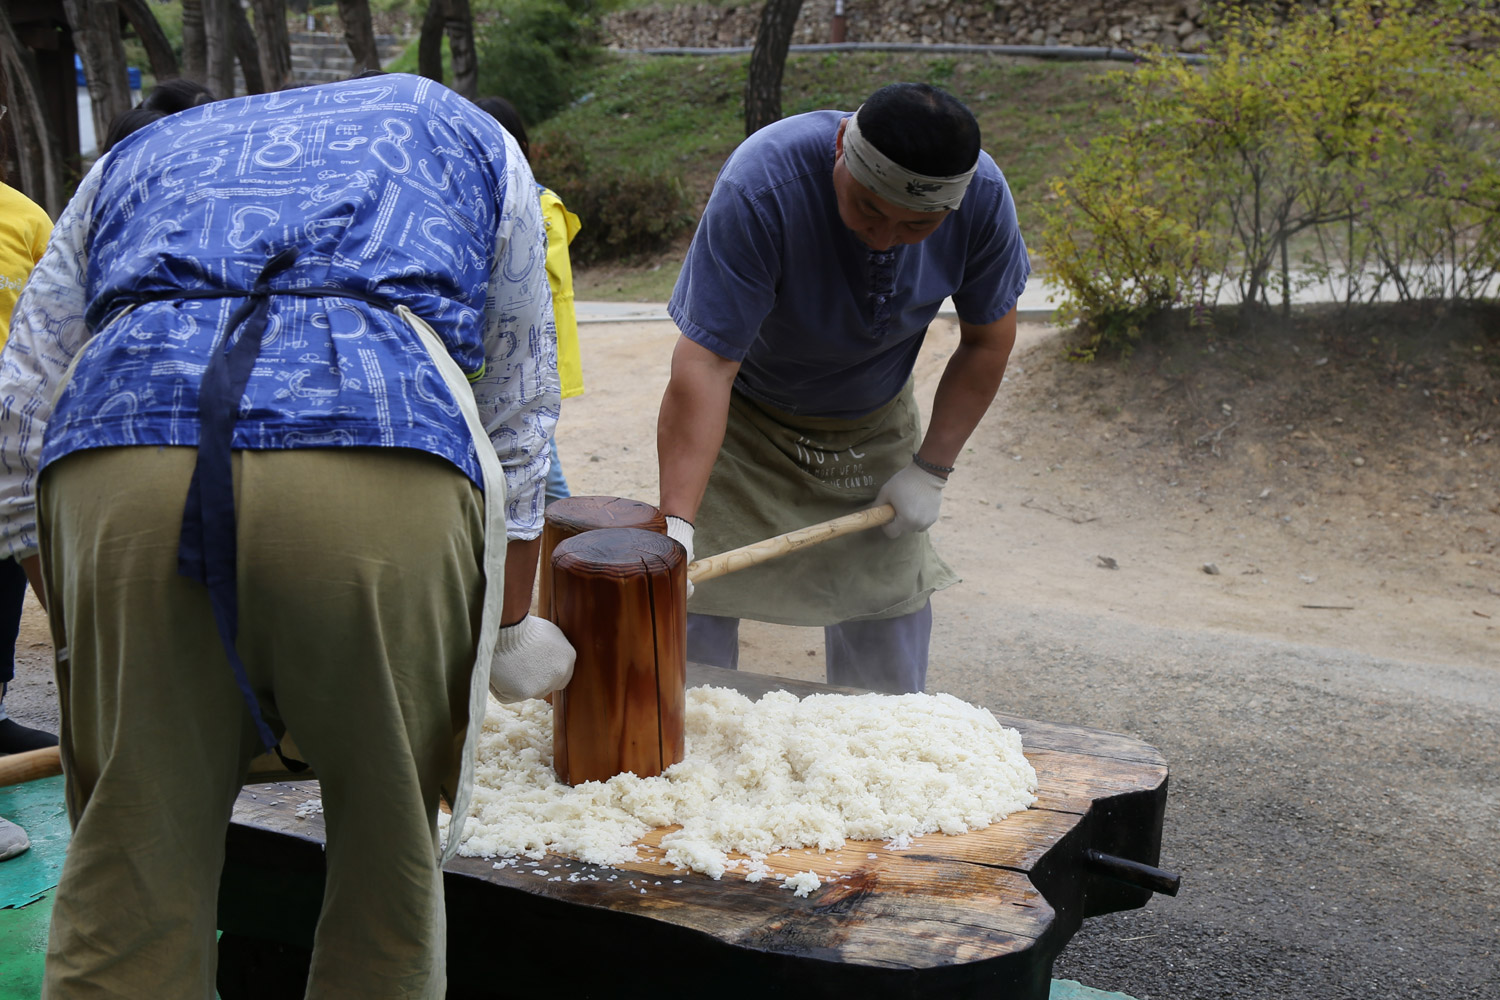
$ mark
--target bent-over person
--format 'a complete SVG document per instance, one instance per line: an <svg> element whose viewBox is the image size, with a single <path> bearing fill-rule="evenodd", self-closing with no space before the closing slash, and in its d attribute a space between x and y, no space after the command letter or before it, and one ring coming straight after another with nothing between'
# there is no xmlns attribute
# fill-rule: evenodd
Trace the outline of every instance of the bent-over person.
<svg viewBox="0 0 1500 1000"><path fill-rule="evenodd" d="M688 658L724 668L737 666L739 619L824 627L828 681L890 692L923 690L932 622L930 594L957 581L928 540L950 472L998 390L1015 337L1016 307L1030 270L1012 198L1001 172L980 146L979 126L967 108L952 96L924 84L895 84L878 90L856 112L822 111L793 116L754 133L730 157L715 183L668 308L681 331L658 421L660 500L672 536L697 553L712 554L878 504L891 503L897 515L883 530L847 536L769 563L703 583L689 597ZM913 392L912 371L928 327L950 295L957 309L961 340L943 372L924 433Z"/></svg>
<svg viewBox="0 0 1500 1000"><path fill-rule="evenodd" d="M213 997L217 889L226 827L250 759L289 731L319 778L327 833L327 877L310 970L309 997L442 997L447 988L438 799L452 802L457 847L487 684L503 697L538 696L567 682L574 651L553 625L528 617L558 386L542 223L531 173L513 140L467 100L426 79L392 74L181 109L124 137L83 179L18 305L0 370L0 539L39 576L56 647L67 805L74 832L54 901L43 996Z"/></svg>

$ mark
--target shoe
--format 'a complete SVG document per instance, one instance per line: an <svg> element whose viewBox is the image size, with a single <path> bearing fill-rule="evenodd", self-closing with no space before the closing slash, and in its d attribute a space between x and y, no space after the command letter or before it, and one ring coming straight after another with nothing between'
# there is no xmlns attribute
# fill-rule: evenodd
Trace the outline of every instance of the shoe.
<svg viewBox="0 0 1500 1000"><path fill-rule="evenodd" d="M0 863L28 851L30 844L29 839L23 829L10 821L0 818Z"/></svg>
<svg viewBox="0 0 1500 1000"><path fill-rule="evenodd" d="M19 753L58 745L58 738L54 735L38 729L31 728L21 725L11 718L0 719L0 754Z"/></svg>

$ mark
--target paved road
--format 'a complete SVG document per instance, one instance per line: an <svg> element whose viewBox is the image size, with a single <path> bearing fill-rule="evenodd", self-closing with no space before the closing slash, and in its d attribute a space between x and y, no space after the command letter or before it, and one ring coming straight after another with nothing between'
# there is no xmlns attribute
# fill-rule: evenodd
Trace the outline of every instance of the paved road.
<svg viewBox="0 0 1500 1000"><path fill-rule="evenodd" d="M1500 998L1500 778L1500 650L1495 669L1417 665L1224 633L1182 632L1100 617L1000 606L962 586L934 600L939 623L962 622L935 641L930 687L1031 718L1088 724L1137 736L1162 749L1172 769L1161 865L1184 875L1178 898L1156 897L1146 909L1088 921L1059 959L1054 974L1145 1000L1173 998Z"/></svg>

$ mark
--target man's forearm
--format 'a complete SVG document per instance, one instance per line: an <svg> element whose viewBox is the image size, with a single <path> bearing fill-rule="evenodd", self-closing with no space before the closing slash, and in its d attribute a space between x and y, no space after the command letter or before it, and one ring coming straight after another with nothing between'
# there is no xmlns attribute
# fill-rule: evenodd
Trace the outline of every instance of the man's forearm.
<svg viewBox="0 0 1500 1000"><path fill-rule="evenodd" d="M48 609L41 575L39 555L34 554L19 560L34 594L44 611Z"/></svg>
<svg viewBox="0 0 1500 1000"><path fill-rule="evenodd" d="M657 441L660 492L659 505L663 513L694 521L724 436L733 376L739 365L714 356L684 339L674 353L671 379L664 394L659 414Z"/></svg>
<svg viewBox="0 0 1500 1000"><path fill-rule="evenodd" d="M541 546L541 537L529 540L510 540L507 545L504 573L504 587L501 622L503 626L518 623L529 614L532 602L532 594L537 564Z"/></svg>
<svg viewBox="0 0 1500 1000"><path fill-rule="evenodd" d="M1008 332L1002 327L998 336L966 338L952 355L939 382L927 430L918 452L924 460L935 465L953 466L968 439L991 405L1002 382L1014 340L1014 324L1012 320Z"/></svg>

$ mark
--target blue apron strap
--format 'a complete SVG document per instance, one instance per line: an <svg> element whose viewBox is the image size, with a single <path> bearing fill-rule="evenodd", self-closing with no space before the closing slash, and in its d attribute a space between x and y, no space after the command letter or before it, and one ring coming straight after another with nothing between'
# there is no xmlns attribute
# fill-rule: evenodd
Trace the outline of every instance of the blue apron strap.
<svg viewBox="0 0 1500 1000"><path fill-rule="evenodd" d="M179 546L179 574L206 584L216 626L235 679L266 750L278 743L264 719L236 645L238 621L236 530L232 473L232 436L239 406L262 343L272 291L268 282L294 264L298 253L294 247L275 255L264 267L247 299L231 316L224 335L227 350L214 349L204 373L199 392L200 425L197 462L190 483ZM238 329L239 338L229 343Z"/></svg>

